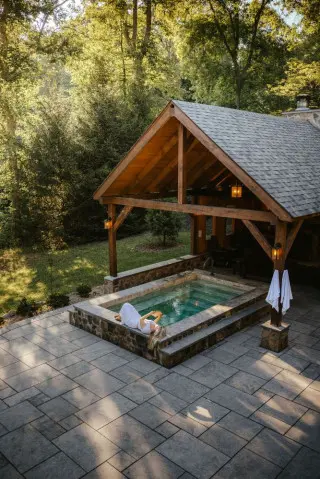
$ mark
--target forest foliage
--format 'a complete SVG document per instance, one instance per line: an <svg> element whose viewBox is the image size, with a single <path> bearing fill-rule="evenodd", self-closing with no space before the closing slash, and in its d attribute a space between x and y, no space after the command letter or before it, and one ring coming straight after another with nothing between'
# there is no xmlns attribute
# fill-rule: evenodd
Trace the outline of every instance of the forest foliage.
<svg viewBox="0 0 320 479"><path fill-rule="evenodd" d="M0 248L26 246L48 249L59 249L68 244L82 243L104 238L103 222L106 212L92 197L93 192L171 97L181 99L276 114L295 105L295 95L302 91L311 93L314 106L320 106L320 5L318 0L151 0L0 0ZM136 212L130 215L123 234L133 233L142 227Z"/></svg>

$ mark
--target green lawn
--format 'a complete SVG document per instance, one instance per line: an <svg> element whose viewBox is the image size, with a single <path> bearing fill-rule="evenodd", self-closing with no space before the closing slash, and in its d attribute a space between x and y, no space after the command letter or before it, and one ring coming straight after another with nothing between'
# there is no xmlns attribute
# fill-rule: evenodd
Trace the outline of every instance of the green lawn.
<svg viewBox="0 0 320 479"><path fill-rule="evenodd" d="M15 257L14 264L10 273L0 269L0 314L14 308L22 297L35 300L44 300L50 292L50 288L54 292L69 293L75 290L78 285L83 284L94 286L102 284L104 276L109 274L108 253L108 242L98 242L72 248L54 253L53 256L52 276L50 272L49 255L45 253L31 253L19 251ZM178 246L158 251L140 251L139 246L150 241L150 237L146 234L119 240L117 242L118 270L123 271L186 254L190 252L190 232L181 232ZM51 278L53 278L52 289L50 286Z"/></svg>

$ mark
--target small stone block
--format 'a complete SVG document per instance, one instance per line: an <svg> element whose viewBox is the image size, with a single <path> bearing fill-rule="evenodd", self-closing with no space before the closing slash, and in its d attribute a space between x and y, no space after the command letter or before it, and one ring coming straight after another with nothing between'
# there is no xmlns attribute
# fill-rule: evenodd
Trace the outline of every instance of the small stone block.
<svg viewBox="0 0 320 479"><path fill-rule="evenodd" d="M177 479L183 473L183 469L155 451L151 451L145 456L139 460L134 464L128 468L125 472L126 477L133 479L137 478L142 479L149 479L164 478Z"/></svg>
<svg viewBox="0 0 320 479"><path fill-rule="evenodd" d="M64 429L68 431L68 430L72 429L77 426L81 424L82 424L82 420L75 416L76 415L72 415L60 421L59 423Z"/></svg>
<svg viewBox="0 0 320 479"><path fill-rule="evenodd" d="M219 451L230 457L234 456L235 454L247 444L247 441L242 438L223 428L218 425L214 425L208 430L203 434L200 437L201 440L210 445Z"/></svg>
<svg viewBox="0 0 320 479"><path fill-rule="evenodd" d="M9 464L8 465L1 469L1 477L5 479L23 479L23 476L18 473L18 472L14 467Z"/></svg>
<svg viewBox="0 0 320 479"><path fill-rule="evenodd" d="M316 452L309 449L310 448L303 447L292 460L278 477L281 479L298 479L302 478L307 479L313 479L317 477L319 473L320 467L320 455Z"/></svg>
<svg viewBox="0 0 320 479"><path fill-rule="evenodd" d="M48 459L37 466L25 474L26 479L43 479L44 477L47 479L55 479L59 477L64 477L70 479L77 479L84 475L84 470L81 468L63 453L61 452L56 455Z"/></svg>
<svg viewBox="0 0 320 479"><path fill-rule="evenodd" d="M82 424L64 434L54 441L56 445L87 472L91 471L114 455L119 452L119 448L114 444L90 427L88 425Z"/></svg>
<svg viewBox="0 0 320 479"><path fill-rule="evenodd" d="M52 440L58 437L65 432L65 429L55 422L46 416L42 416L42 417L32 422L31 425L36 429L45 437L49 440Z"/></svg>
<svg viewBox="0 0 320 479"><path fill-rule="evenodd" d="M299 444L292 440L266 428L259 433L247 446L248 449L281 467L285 467L296 454L301 447Z"/></svg>
<svg viewBox="0 0 320 479"><path fill-rule="evenodd" d="M162 424L156 429L156 432L160 433L162 435L167 438L171 437L174 434L179 431L179 428L168 422L166 422Z"/></svg>
<svg viewBox="0 0 320 479"><path fill-rule="evenodd" d="M17 468L19 472L23 473L33 467L42 462L49 457L57 453L58 449L41 434L29 425L27 425L4 436L0 439L0 450L13 465ZM1 473L1 477L5 477Z"/></svg>
<svg viewBox="0 0 320 479"><path fill-rule="evenodd" d="M113 456L108 462L114 467L118 470L121 471L125 469L131 465L132 463L136 461L137 460L125 452L124 451L120 451L120 452Z"/></svg>
<svg viewBox="0 0 320 479"><path fill-rule="evenodd" d="M271 324L272 322L268 321L262 325L262 329L261 340L260 346L269 350L277 352L283 351L284 349L288 347L288 339L289 329L290 325L285 323L278 327Z"/></svg>

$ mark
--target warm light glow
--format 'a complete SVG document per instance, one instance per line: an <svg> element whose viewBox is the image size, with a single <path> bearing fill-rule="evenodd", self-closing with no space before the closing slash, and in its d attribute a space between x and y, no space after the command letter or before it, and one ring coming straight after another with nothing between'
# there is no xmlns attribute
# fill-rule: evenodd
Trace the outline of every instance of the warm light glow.
<svg viewBox="0 0 320 479"><path fill-rule="evenodd" d="M280 259L282 255L282 249L280 244L278 242L272 249L272 258L275 262L275 260L280 260Z"/></svg>
<svg viewBox="0 0 320 479"><path fill-rule="evenodd" d="M231 194L232 198L241 198L242 196L242 186L236 185L235 185L231 187Z"/></svg>
<svg viewBox="0 0 320 479"><path fill-rule="evenodd" d="M108 219L104 221L104 228L108 230L112 228L112 219L109 217Z"/></svg>

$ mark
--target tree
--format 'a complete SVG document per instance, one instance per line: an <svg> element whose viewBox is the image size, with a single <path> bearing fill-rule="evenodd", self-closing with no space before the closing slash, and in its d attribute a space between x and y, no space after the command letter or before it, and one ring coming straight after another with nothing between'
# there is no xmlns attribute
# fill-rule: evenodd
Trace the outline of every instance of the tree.
<svg viewBox="0 0 320 479"><path fill-rule="evenodd" d="M320 61L315 61L309 62L295 58L288 61L286 68L286 77L275 86L271 88L271 91L280 96L287 98L289 104L294 107L295 103L294 98L300 93L307 93L310 95L312 104L316 107L319 107L320 103Z"/></svg>
<svg viewBox="0 0 320 479"><path fill-rule="evenodd" d="M1 127L0 136L0 155L2 159L1 168L5 184L0 184L0 189L3 199L8 202L6 206L9 211L13 237L20 238L20 221L22 205L21 196L21 142L22 126L21 121L30 110L30 99L35 91L35 87L39 78L39 68L38 55L43 54L48 46L41 41L45 34L45 25L48 20L61 13L63 6L68 0L1 0L0 5L0 123ZM50 50L52 54L53 45L50 39Z"/></svg>
<svg viewBox="0 0 320 479"><path fill-rule="evenodd" d="M173 242L177 241L178 236L181 226L181 220L179 214L168 211L151 210L146 214L146 219L149 230L153 236L162 238L162 245L166 247L168 239Z"/></svg>
<svg viewBox="0 0 320 479"><path fill-rule="evenodd" d="M283 56L285 52L285 41L284 32L287 28L279 15L271 6L271 0L257 0L250 2L243 0L235 0L228 2L221 0L200 0L191 7L186 16L182 33L186 38L186 42L181 41L182 60L185 65L185 70L191 80L195 94L203 101L215 101L219 104L241 108L248 108L248 92L254 93L257 89L261 94L270 76L274 76L283 71ZM256 89L252 89L253 83L257 84Z"/></svg>
<svg viewBox="0 0 320 479"><path fill-rule="evenodd" d="M295 107L295 96L300 93L309 93L311 97L311 105L319 108L320 102L320 1L317 0L284 0L284 7L286 7L291 15L295 15L296 22L291 28L289 37L291 54L285 66L285 77L271 86L271 91L281 97L287 99L289 106Z"/></svg>

